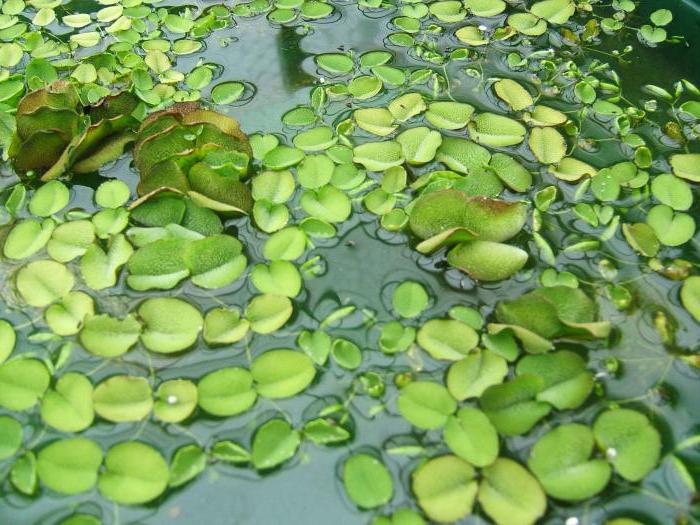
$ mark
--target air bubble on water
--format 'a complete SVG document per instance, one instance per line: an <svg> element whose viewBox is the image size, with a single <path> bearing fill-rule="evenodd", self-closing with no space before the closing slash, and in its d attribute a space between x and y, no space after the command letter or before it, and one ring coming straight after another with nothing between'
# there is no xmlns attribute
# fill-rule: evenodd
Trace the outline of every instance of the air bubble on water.
<svg viewBox="0 0 700 525"><path fill-rule="evenodd" d="M580 524L580 520L576 517L570 517L565 521L565 525L578 525Z"/></svg>
<svg viewBox="0 0 700 525"><path fill-rule="evenodd" d="M488 29L487 26L483 25L479 25L478 28L481 31L486 31Z"/></svg>
<svg viewBox="0 0 700 525"><path fill-rule="evenodd" d="M325 83L325 77L321 76L319 79L319 83Z"/></svg>

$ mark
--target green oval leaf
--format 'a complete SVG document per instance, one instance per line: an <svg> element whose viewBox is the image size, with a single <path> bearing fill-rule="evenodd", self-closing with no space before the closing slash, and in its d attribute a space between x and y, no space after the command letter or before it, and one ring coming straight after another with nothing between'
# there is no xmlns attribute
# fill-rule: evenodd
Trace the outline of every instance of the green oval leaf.
<svg viewBox="0 0 700 525"><path fill-rule="evenodd" d="M88 491L96 484L98 477L98 470L102 462L102 450L94 441L82 438L72 438L56 441L41 449L37 457L37 472L42 484L53 490L62 494L71 495Z"/></svg>
<svg viewBox="0 0 700 525"><path fill-rule="evenodd" d="M412 489L417 498L418 504L428 517L436 522L447 523L458 521L471 513L478 486L473 467L461 458L451 455L445 455L428 460L412 473L411 482Z"/></svg>
<svg viewBox="0 0 700 525"><path fill-rule="evenodd" d="M437 383L422 381L417 381L408 384L400 390L397 405L400 414L414 426L425 429L435 429L443 427L457 408L457 404L445 387Z"/></svg>
<svg viewBox="0 0 700 525"><path fill-rule="evenodd" d="M293 350L279 349L268 351L254 359L251 365L251 373L256 383L255 387L260 396L275 399L291 397L305 390L311 383L316 375L312 360L304 354Z"/></svg>
<svg viewBox="0 0 700 525"><path fill-rule="evenodd" d="M369 509L381 506L389 502L392 498L394 489L391 475L384 464L377 458L366 453L353 454L343 463L343 482L347 496L360 508Z"/></svg>
<svg viewBox="0 0 700 525"><path fill-rule="evenodd" d="M137 441L128 441L114 446L106 452L104 465L105 469L100 474L98 482L99 491L106 498L119 504L132 505L145 503L156 498L165 491L169 478L169 469L166 462L159 452L150 446Z"/></svg>

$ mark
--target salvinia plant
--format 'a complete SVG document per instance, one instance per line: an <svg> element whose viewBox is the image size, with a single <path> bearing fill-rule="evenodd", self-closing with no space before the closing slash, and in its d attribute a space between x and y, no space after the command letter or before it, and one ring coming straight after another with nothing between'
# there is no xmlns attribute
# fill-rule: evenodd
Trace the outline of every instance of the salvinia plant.
<svg viewBox="0 0 700 525"><path fill-rule="evenodd" d="M138 193L144 197L167 190L187 195L199 205L224 213L248 213L252 206L252 198L248 187L243 180L247 174L252 151L247 137L240 129L238 122L233 118L200 107L195 103L178 103L165 110L154 113L144 120L140 128L134 150L135 165L140 175Z"/></svg>
<svg viewBox="0 0 700 525"><path fill-rule="evenodd" d="M16 171L21 174L41 174L44 181L62 176L68 171L75 173L89 173L116 159L123 153L126 146L135 140L139 113L144 112L144 106L128 91L104 98L94 106L83 106L77 90L73 84L67 81L60 80L25 95L18 104L16 115L16 132L8 151L8 155Z"/></svg>

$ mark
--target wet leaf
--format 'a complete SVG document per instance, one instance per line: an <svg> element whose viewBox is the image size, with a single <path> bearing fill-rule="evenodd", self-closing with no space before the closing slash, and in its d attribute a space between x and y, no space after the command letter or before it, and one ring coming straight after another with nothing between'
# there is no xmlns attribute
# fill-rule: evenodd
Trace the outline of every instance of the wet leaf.
<svg viewBox="0 0 700 525"><path fill-rule="evenodd" d="M181 281L189 276L190 272L184 256L187 242L180 239L173 240L167 239L150 243L138 249L129 259L128 265L129 275L126 282L131 288L141 291L155 288L167 290L174 287Z"/></svg>
<svg viewBox="0 0 700 525"><path fill-rule="evenodd" d="M300 203L302 207L307 213L313 217L329 223L337 223L345 221L350 215L352 210L350 200L345 193L328 184L315 191L305 191L301 198Z"/></svg>
<svg viewBox="0 0 700 525"><path fill-rule="evenodd" d="M94 290L102 290L116 285L120 269L130 261L134 250L124 235L120 234L112 238L106 252L97 244L91 244L86 250L80 261L80 269L81 275L87 286ZM144 255L140 255L133 264L133 268L137 271L146 267L146 261L138 261Z"/></svg>
<svg viewBox="0 0 700 525"><path fill-rule="evenodd" d="M480 410L470 407L462 407L456 414L449 419L443 431L443 439L452 452L474 466L483 467L490 465L497 459L499 450L499 438L496 430L487 417Z"/></svg>
<svg viewBox="0 0 700 525"><path fill-rule="evenodd" d="M409 216L409 225L414 234L424 240L456 228L464 227L466 208L466 198L464 194L456 190L444 190L437 192L431 192L418 198L414 203Z"/></svg>
<svg viewBox="0 0 700 525"><path fill-rule="evenodd" d="M47 243L51 237L55 229L56 225L52 219L47 219L40 223L32 219L25 219L15 224L5 240L3 250L4 256L10 259L19 260L30 257L41 250Z"/></svg>
<svg viewBox="0 0 700 525"><path fill-rule="evenodd" d="M103 183L98 187L95 193L95 201L98 206L105 208L117 208L125 205L130 197L130 189L122 180L112 180Z"/></svg>
<svg viewBox="0 0 700 525"><path fill-rule="evenodd" d="M638 223L634 224L623 224L622 231L627 241L634 250L648 257L652 257L656 255L660 248L660 243L652 227L644 223Z"/></svg>
<svg viewBox="0 0 700 525"><path fill-rule="evenodd" d="M542 484L544 489L550 496L567 501L581 501L594 496L604 489L610 480L611 468L604 459L591 459L594 447L593 433L588 427L578 424L566 424L558 427L542 436L531 450L528 465Z"/></svg>
<svg viewBox="0 0 700 525"><path fill-rule="evenodd" d="M508 104L513 111L520 111L533 105L534 102L532 97L528 91L519 83L511 79L503 79L495 82L494 85L494 89L498 97Z"/></svg>
<svg viewBox="0 0 700 525"><path fill-rule="evenodd" d="M692 276L685 280L681 288L680 295L681 301L684 307L693 317L696 321L700 322L700 277L696 276Z"/></svg>
<svg viewBox="0 0 700 525"><path fill-rule="evenodd" d="M57 213L67 206L70 199L70 191L61 181L50 181L39 188L33 195L29 202L29 210L33 215L41 217L47 217Z"/></svg>
<svg viewBox="0 0 700 525"><path fill-rule="evenodd" d="M553 24L565 24L575 12L575 4L569 0L544 0L535 3L530 7L530 11L535 15Z"/></svg>
<svg viewBox="0 0 700 525"><path fill-rule="evenodd" d="M240 445L232 441L225 440L227 441L220 441L214 444L211 449L210 452L213 457L219 460L235 464L242 464L249 463L251 458L249 452Z"/></svg>
<svg viewBox="0 0 700 525"><path fill-rule="evenodd" d="M220 83L213 87L211 94L212 101L216 104L224 105L233 103L240 99L243 95L245 90L245 86L243 83L234 81Z"/></svg>
<svg viewBox="0 0 700 525"><path fill-rule="evenodd" d="M437 383L425 381L417 381L408 384L400 390L397 405L400 414L414 426L424 429L435 429L443 427L457 408L457 404L445 387Z"/></svg>
<svg viewBox="0 0 700 525"><path fill-rule="evenodd" d="M300 273L294 265L287 261L273 261L268 265L258 264L253 267L251 273L251 280L253 284L261 293L283 295L292 298L296 297L301 291L302 281Z"/></svg>
<svg viewBox="0 0 700 525"><path fill-rule="evenodd" d="M354 343L346 339L339 338L334 340L331 349L331 354L336 362L343 368L350 370L358 369L362 362L362 353L359 347Z"/></svg>
<svg viewBox="0 0 700 525"><path fill-rule="evenodd" d="M599 415L593 426L593 431L597 445L603 451L617 473L625 479L634 482L641 480L655 467L659 459L661 447L661 439L658 432L644 415L633 410L625 409L607 410Z"/></svg>
<svg viewBox="0 0 700 525"><path fill-rule="evenodd" d="M497 153L492 156L489 166L507 187L516 192L526 192L532 185L532 176L529 171L513 158L505 154Z"/></svg>
<svg viewBox="0 0 700 525"><path fill-rule="evenodd" d="M7 321L3 319L0 319L0 364L4 363L14 350L15 348L17 337L14 327Z"/></svg>
<svg viewBox="0 0 700 525"><path fill-rule="evenodd" d="M488 37L483 33L479 27L475 26L465 26L458 29L455 33L456 38L461 42L471 46L483 46L489 43Z"/></svg>
<svg viewBox="0 0 700 525"><path fill-rule="evenodd" d="M266 259L273 260L281 260L292 261L298 259L303 254L306 247L307 239L303 231L299 227L291 226L272 234L265 243L263 247L263 254Z"/></svg>
<svg viewBox="0 0 700 525"><path fill-rule="evenodd" d="M383 171L389 168L403 164L405 160L402 148L399 143L392 141L387 141L383 142L372 142L363 144L355 147L353 151L353 161L363 165L367 170L374 171Z"/></svg>
<svg viewBox="0 0 700 525"><path fill-rule="evenodd" d="M396 137L396 141L401 145L403 152L403 156L408 164L416 165L425 164L432 161L435 157L436 153L442 142L442 137L439 132L430 129L422 126L409 129L403 132Z"/></svg>
<svg viewBox="0 0 700 525"><path fill-rule="evenodd" d="M480 407L489 418L500 434L509 436L523 434L529 431L537 422L551 411L551 406L546 403L537 400L537 396L544 386L544 380L537 376L521 375L505 383L491 386L484 391L480 399Z"/></svg>
<svg viewBox="0 0 700 525"><path fill-rule="evenodd" d="M490 147L500 147L516 145L523 142L527 129L518 122L510 118L490 113L481 113L472 119L469 125L469 135L477 143Z"/></svg>
<svg viewBox="0 0 700 525"><path fill-rule="evenodd" d="M462 359L478 345L478 335L472 328L458 321L447 319L433 319L426 322L419 330L417 334L417 343L434 358L454 361Z"/></svg>
<svg viewBox="0 0 700 525"><path fill-rule="evenodd" d="M265 167L276 171L285 169L297 165L304 159L305 155L303 151L299 149L283 145L279 145L267 152L264 156L263 163Z"/></svg>
<svg viewBox="0 0 700 525"><path fill-rule="evenodd" d="M422 464L412 473L411 482L412 489L421 508L430 519L442 523L448 523L460 520L471 513L478 487L473 467L457 456L445 455L433 458Z"/></svg>
<svg viewBox="0 0 700 525"><path fill-rule="evenodd" d="M455 130L464 128L470 120L474 112L474 107L468 104L456 102L438 101L430 104L425 115L426 120L438 128L450 130Z"/></svg>
<svg viewBox="0 0 700 525"><path fill-rule="evenodd" d="M51 489L62 494L71 495L88 491L96 484L98 476L98 470L102 462L102 451L95 441L82 438L69 438L53 442L40 450L37 459L37 473L42 484Z"/></svg>
<svg viewBox="0 0 700 525"><path fill-rule="evenodd" d="M293 429L289 423L280 419L272 419L259 427L256 432L253 438L252 449L252 461L255 468L260 470L273 468L288 460L293 457L297 450L301 441L299 432Z"/></svg>
<svg viewBox="0 0 700 525"><path fill-rule="evenodd" d="M132 505L145 503L156 498L165 491L169 478L169 470L168 465L160 453L150 446L137 441L127 441L113 446L107 451L104 462L105 470L100 473L98 483L99 492L106 498L119 504Z"/></svg>
<svg viewBox="0 0 700 525"><path fill-rule="evenodd" d="M128 225L129 215L128 211L123 208L116 208L114 209L104 209L98 212L93 216L92 221L95 228L95 232L98 237L102 239L107 239L123 231Z"/></svg>
<svg viewBox="0 0 700 525"><path fill-rule="evenodd" d="M537 480L524 468L514 461L506 458L498 458L496 462L482 471L483 479L479 487L478 500L485 513L498 525L533 525L546 511L546 498Z"/></svg>
<svg viewBox="0 0 700 525"><path fill-rule="evenodd" d="M45 314L45 319L50 329L58 335L64 336L77 334L80 330L86 317L94 315L94 302L90 296L82 292L71 292L59 303L53 304L46 309Z"/></svg>
<svg viewBox="0 0 700 525"><path fill-rule="evenodd" d="M511 302L501 302L497 307L497 317L499 321L507 325L515 325L546 339L554 339L562 337L577 338L593 338L606 337L610 330L610 323L606 321L595 321L596 311L595 305L586 295L583 291L563 286L555 286L534 290ZM517 336L522 339L522 333L515 332Z"/></svg>
<svg viewBox="0 0 700 525"><path fill-rule="evenodd" d="M226 345L235 343L243 339L249 331L250 325L249 321L241 318L239 310L235 308L230 308L220 307L208 311L204 318L203 331L203 337L206 343L210 345Z"/></svg>
<svg viewBox="0 0 700 525"><path fill-rule="evenodd" d="M348 440L351 436L351 433L334 420L329 418L318 418L310 421L304 426L303 432L303 436L318 445L331 445Z"/></svg>
<svg viewBox="0 0 700 525"><path fill-rule="evenodd" d="M292 397L306 389L312 382L316 374L313 363L309 357L302 353L286 349L269 350L255 358L251 365L251 373L256 383L255 387L259 395L272 399Z"/></svg>
<svg viewBox="0 0 700 525"><path fill-rule="evenodd" d="M680 178L694 182L700 182L700 154L677 154L670 157L670 163L673 169L673 173Z"/></svg>
<svg viewBox="0 0 700 525"><path fill-rule="evenodd" d="M473 172L477 172L489 163L491 156L488 150L471 141L464 139L452 137L445 137L436 154L436 160L442 162L449 168L460 173L468 174Z"/></svg>
<svg viewBox="0 0 700 525"><path fill-rule="evenodd" d="M23 426L16 420L9 416L0 416L0 460L4 460L15 455L22 445L23 433Z"/></svg>
<svg viewBox="0 0 700 525"><path fill-rule="evenodd" d="M459 401L474 397L480 397L485 390L491 386L501 384L508 372L508 365L504 358L489 351L478 351L451 365L447 373L446 384L451 395Z"/></svg>
<svg viewBox="0 0 700 525"><path fill-rule="evenodd" d="M331 351L332 343L330 336L324 332L317 330L312 332L306 330L302 331L297 339L297 344L316 364L321 365L325 364Z"/></svg>
<svg viewBox="0 0 700 525"><path fill-rule="evenodd" d="M394 122L394 117L388 109L384 108L364 108L355 110L353 115L358 127L374 135L385 137L391 134L399 127Z"/></svg>
<svg viewBox="0 0 700 525"><path fill-rule="evenodd" d="M556 166L550 166L549 171L560 179L569 182L575 182L584 177L595 177L598 172L595 168L586 163L572 157L564 157Z"/></svg>
<svg viewBox="0 0 700 525"><path fill-rule="evenodd" d="M32 262L21 268L17 274L16 281L17 288L24 301L31 306L38 307L44 307L66 296L74 286L75 280L73 274L62 264L47 260L40 260Z"/></svg>
<svg viewBox="0 0 700 525"><path fill-rule="evenodd" d="M293 175L287 170L283 171L265 171L255 176L252 182L252 195L255 200L266 200L275 204L282 204L288 201L294 193L295 184Z"/></svg>
<svg viewBox="0 0 700 525"><path fill-rule="evenodd" d="M312 152L325 150L329 148L337 142L337 138L329 127L320 126L299 133L294 137L293 142L296 147L306 152Z"/></svg>
<svg viewBox="0 0 700 525"><path fill-rule="evenodd" d="M397 97L390 102L388 106L388 110L397 121L404 122L420 114L426 110L426 105L423 96L418 93L407 93Z"/></svg>
<svg viewBox="0 0 700 525"><path fill-rule="evenodd" d="M171 461L170 468L170 474L168 484L171 487L178 487L187 483L195 478L204 471L206 467L207 459L206 453L197 445L186 445L177 449Z"/></svg>
<svg viewBox="0 0 700 525"><path fill-rule="evenodd" d="M85 254L95 240L95 229L93 223L87 220L78 220L61 224L55 228L47 245L47 251L50 257L59 262L65 263Z"/></svg>
<svg viewBox="0 0 700 525"><path fill-rule="evenodd" d="M176 379L163 382L157 389L153 409L154 416L158 419L167 423L177 423L186 419L192 414L197 405L198 391L196 385L189 380L181 379Z"/></svg>
<svg viewBox="0 0 700 525"><path fill-rule="evenodd" d="M272 333L284 325L291 316L293 312L292 304L288 297L279 295L263 294L253 298L246 308L245 313L246 318L250 321L250 326L251 330L257 333L265 334Z"/></svg>
<svg viewBox="0 0 700 525"><path fill-rule="evenodd" d="M333 74L346 74L353 70L354 64L352 60L348 55L340 53L328 53L315 56L315 61L318 66L327 72Z"/></svg>
<svg viewBox="0 0 700 525"><path fill-rule="evenodd" d="M408 318L412 318L417 317L428 307L429 299L428 295L424 287L418 282L407 281L400 284L394 291L392 297L392 304L394 309L401 317Z"/></svg>
<svg viewBox="0 0 700 525"><path fill-rule="evenodd" d="M46 424L62 432L79 432L88 428L92 423L94 418L93 399L93 386L85 376L79 373L71 372L60 377L53 388L46 392L41 403L41 417Z"/></svg>
<svg viewBox="0 0 700 525"><path fill-rule="evenodd" d="M85 320L79 337L81 345L89 352L106 358L116 357L125 353L137 343L142 330L141 325L133 315L127 315L123 320L104 314L95 316L88 316Z"/></svg>
<svg viewBox="0 0 700 525"><path fill-rule="evenodd" d="M151 388L146 378L123 375L118 375L105 380L96 386L93 395L93 405L96 414L106 420L116 422L139 421L147 417L152 410L153 404Z"/></svg>
<svg viewBox="0 0 700 525"><path fill-rule="evenodd" d="M246 267L247 259L242 253L242 244L234 237L221 234L194 241L185 245L183 257L184 262L188 269L193 283L201 288L212 289L225 287L240 277Z"/></svg>
<svg viewBox="0 0 700 525"><path fill-rule="evenodd" d="M528 253L519 248L501 243L477 240L459 244L448 253L448 261L450 265L457 268L466 273L475 280L488 281L497 281L509 278L520 270L527 263Z"/></svg>
<svg viewBox="0 0 700 525"><path fill-rule="evenodd" d="M31 496L35 493L37 485L37 474L36 455L31 451L27 451L14 462L11 468L9 477L12 484L20 493Z"/></svg>
<svg viewBox="0 0 700 525"><path fill-rule="evenodd" d="M37 403L49 386L50 375L44 364L36 359L15 359L0 365L0 406L15 411L22 411L30 409Z"/></svg>
<svg viewBox="0 0 700 525"><path fill-rule="evenodd" d="M197 386L198 394L198 404L203 410L212 415L221 417L228 416L233 416L246 411L254 404L258 394L253 388L253 378L249 371L242 368L224 368L205 375L199 382Z"/></svg>
<svg viewBox="0 0 700 525"><path fill-rule="evenodd" d="M542 128L535 128L530 131L528 142L530 148L537 160L544 164L557 164L565 157L567 146L565 139L557 130L548 127Z"/></svg>
<svg viewBox="0 0 700 525"><path fill-rule="evenodd" d="M669 206L675 210L684 211L689 209L693 202L693 195L689 184L673 175L669 174L657 175L652 181L651 186L652 195L661 203Z"/></svg>
<svg viewBox="0 0 700 525"><path fill-rule="evenodd" d="M389 502L393 496L394 489L391 474L381 460L371 455L365 453L353 454L343 463L343 482L346 493L354 504L363 509L369 509L381 506Z"/></svg>
<svg viewBox="0 0 700 525"><path fill-rule="evenodd" d="M491 17L502 13L506 8L506 3L501 0L466 0L465 5L469 10L472 13L476 16L483 17Z"/></svg>
<svg viewBox="0 0 700 525"><path fill-rule="evenodd" d="M543 389L536 395L537 400L547 402L560 410L577 408L587 399L593 388L594 384L593 373L586 369L586 361L578 355L569 351L561 351L552 353L526 356L518 362L516 369L517 375L527 375L540 377L544 380Z"/></svg>
<svg viewBox="0 0 700 525"><path fill-rule="evenodd" d="M675 213L671 207L664 204L654 206L648 213L646 221L648 225L652 228L658 239L664 246L679 246L684 244L692 238L696 230L696 225L692 216L684 213Z"/></svg>
<svg viewBox="0 0 700 525"><path fill-rule="evenodd" d="M159 353L171 353L185 350L194 344L203 326L203 319L201 314L194 306L182 300L170 297L149 298L141 304L138 310L138 314L144 324L141 340L148 350Z"/></svg>

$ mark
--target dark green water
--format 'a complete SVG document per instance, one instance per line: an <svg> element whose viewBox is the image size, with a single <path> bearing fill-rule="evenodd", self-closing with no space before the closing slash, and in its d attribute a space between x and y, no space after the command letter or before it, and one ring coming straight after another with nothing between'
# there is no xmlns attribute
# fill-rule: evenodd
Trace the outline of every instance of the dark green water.
<svg viewBox="0 0 700 525"><path fill-rule="evenodd" d="M217 465L209 468L197 480L146 507L116 508L93 494L69 497L47 493L34 500L6 490L0 501L0 524L53 524L76 509L99 514L106 524L189 524L201 522L213 525L323 524L350 525L368 522L372 513L359 513L344 495L336 467L348 453L367 447L382 448L390 439L429 445L438 441L431 433L412 434L410 424L394 413L391 400L393 389L387 397L389 410L372 417L367 414L377 401L358 395L350 405L355 425L355 439L347 446L324 448L305 443L295 460L263 478L249 470ZM376 348L379 323L391 320L388 286L409 278L426 284L433 301L424 318L440 316L456 304L475 306L487 316L497 301L516 297L533 286L539 268L534 267L509 282L475 287L456 270L443 270L409 247L408 236L381 231L375 216L362 211L358 203L350 220L340 226L338 238L318 242L308 257L320 256L324 274L307 279L293 319L274 337L255 338L249 350L253 356L269 348L291 347L302 328L315 328L329 314L341 306L354 305L358 310L331 329L334 336L348 337L362 348ZM601 318L613 320L617 330L609 346L589 344L591 365L597 372L606 398L593 396L576 415L591 418L611 399L655 413L668 453L673 445L699 433L698 373L672 355L680 349L698 350L699 329L678 302L678 285L642 270L625 242L608 243L605 255L619 261L620 274L634 283L635 305L631 312L620 313L609 302L601 301ZM293 29L272 28L264 17L242 22L225 34L238 40L222 48L214 37L209 39L206 60L225 66L221 80L244 80L256 85L257 93L250 103L229 110L247 132L286 133L279 123L280 115L295 105L306 103L318 76L311 58L314 53L351 49L358 53L383 47L391 12L370 21L352 5L341 8L337 21L317 25L303 38ZM182 444L226 438L248 444L255 428L282 408L297 423L314 400L344 399L353 385L352 375L332 365L304 395L277 404L261 400L251 412L227 421L199 418L185 428L163 428L153 423L116 426L104 423L93 426L84 434L106 445L137 436L161 449L167 457ZM664 463L637 487L612 486L591 505L554 506L543 523L600 524L608 516L622 514L656 525L672 524L680 514L689 514L687 490L670 464ZM198 377L217 368L249 363L244 349L211 350L203 346L175 359L130 354L106 367L98 367L101 361L87 356L71 363L71 369L90 373L93 382L116 373L147 373L151 366L160 379ZM639 84L686 77L699 83L697 33L691 33L696 19L680 16L676 31L689 35L689 46L652 50L637 46L628 65L619 66L620 74L630 86L631 97ZM389 386L393 372L412 365L440 379L444 367L423 354L391 358L374 351L362 366L385 375ZM203 311L221 303L243 307L254 292L244 286L213 297L187 284L177 294L197 303ZM450 65L454 98L488 108L488 98L479 82ZM417 459L397 455L388 464L399 482L393 502L397 507L410 502L407 479ZM575 272L582 281L600 281L593 256L573 253L559 269ZM247 247L250 264L264 260L255 250L263 236L242 219L232 223ZM123 287L99 304L116 314L127 310L140 295ZM675 345L664 345L652 324L657 311L663 311L677 326ZM103 174L136 183L136 176L124 159ZM678 452L697 478L700 456L697 446ZM508 448L523 459L533 438L512 438ZM76 185L72 205L89 207L90 190ZM619 152L602 149L589 160L601 166L615 160ZM7 309L4 316L17 324L30 321L23 312ZM561 215L558 234L567 235L574 217ZM607 374L605 364L612 356L621 363L617 376ZM691 260L700 260L697 240L682 254ZM561 412L549 421L550 426L572 420L573 414ZM347 108L337 103L329 118L346 116ZM29 420L38 440L46 440L37 421ZM421 67L425 64L402 58L399 65ZM498 63L494 61L484 75L498 75ZM460 523L486 523L474 515ZM30 343L22 339L19 351L31 351ZM548 184L539 179L531 194ZM689 520L700 518L697 507Z"/></svg>

